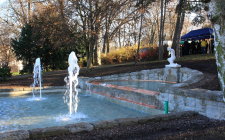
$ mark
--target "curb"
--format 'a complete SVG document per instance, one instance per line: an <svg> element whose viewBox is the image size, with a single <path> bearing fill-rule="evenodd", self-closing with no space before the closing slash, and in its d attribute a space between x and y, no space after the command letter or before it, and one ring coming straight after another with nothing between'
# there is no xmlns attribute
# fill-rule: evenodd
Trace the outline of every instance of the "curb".
<svg viewBox="0 0 225 140"><path fill-rule="evenodd" d="M38 128L30 130L20 130L2 133L0 133L0 139L3 140L15 140L34 139L42 139L50 137L63 135L72 134L77 135L75 134L84 133L88 133L95 130L102 129L109 129L114 127L125 126L130 126L139 124L143 124L151 122L167 121L177 119L183 117L191 117L199 115L199 113L191 111L184 111L186 112L181 112L168 114L164 115L159 115L147 117L137 118L122 118L113 120L96 122L90 123L83 122L79 123L62 126L51 127L43 128Z"/></svg>

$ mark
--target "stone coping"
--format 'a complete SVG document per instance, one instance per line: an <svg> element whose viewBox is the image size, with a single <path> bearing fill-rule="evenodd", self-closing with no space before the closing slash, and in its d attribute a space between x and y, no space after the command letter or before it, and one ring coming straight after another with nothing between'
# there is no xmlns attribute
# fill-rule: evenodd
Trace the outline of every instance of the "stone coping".
<svg viewBox="0 0 225 140"><path fill-rule="evenodd" d="M30 87L17 87L15 88L10 88L0 89L0 97L14 96L18 96L22 95L31 94L32 92L32 88ZM42 88L42 93L48 94L60 92L61 94L61 92L65 92L66 91L66 87L64 86L45 86L47 87ZM39 88L35 88L38 90L39 90Z"/></svg>
<svg viewBox="0 0 225 140"><path fill-rule="evenodd" d="M25 86L1 86L0 88L0 92L5 92L10 91L8 92L15 91L30 91L34 88L26 86ZM42 89L58 89L67 88L65 86L43 86ZM39 89L39 87L34 87L37 89Z"/></svg>
<svg viewBox="0 0 225 140"><path fill-rule="evenodd" d="M125 126L130 126L140 124L144 124L150 122L156 122L167 121L177 119L182 117L195 116L199 114L196 112L190 111L186 111L184 112L172 113L168 114L151 116L147 117L131 118L121 118L112 120L95 122L89 122L91 123L84 122L66 125L64 126L59 126L43 128L39 128L28 130L20 130L5 132L0 133L0 139L3 140L14 140L35 139L42 139L54 136L58 136L62 135L71 134L75 135L81 133L87 133L94 130L99 129L109 129L114 127Z"/></svg>
<svg viewBox="0 0 225 140"><path fill-rule="evenodd" d="M169 82L169 79L167 80L165 77L165 71L169 68L162 68L158 69L153 69L137 71L138 72L123 73L110 75L98 77L79 77L79 85L81 89L87 89L89 85L90 80L91 81L118 80L128 80L151 81L151 80L156 81L165 81ZM180 83L176 83L176 81L170 81L170 82L174 82L177 84L174 84L171 86L177 88L182 87L186 87L199 81L203 79L204 78L204 74L202 72L188 68L184 67L180 67L182 68L179 68L179 74L177 75L177 79L179 82ZM173 73L174 75L174 70Z"/></svg>
<svg viewBox="0 0 225 140"><path fill-rule="evenodd" d="M106 76L96 77L91 78L95 80L97 79L100 80L130 80L134 79L151 80L166 80L164 77L165 70L169 69L167 68L158 68L160 69L155 69L143 70L135 72L125 73L109 75ZM181 83L185 83L186 81L190 82L193 80L193 82L194 82L201 79L203 75L203 73L197 70L192 69L184 67L179 68L179 70L180 73L179 78ZM192 78L196 78L199 77L198 79L194 79ZM172 70L174 69L172 68L171 68ZM190 79L191 81L189 81Z"/></svg>
<svg viewBox="0 0 225 140"><path fill-rule="evenodd" d="M172 94L179 95L187 97L191 97L199 99L214 101L219 102L224 102L223 99L223 92L221 91L213 91L205 89L201 89L197 88L193 89L189 89L177 88L172 86L172 87L165 90L165 94L166 93Z"/></svg>

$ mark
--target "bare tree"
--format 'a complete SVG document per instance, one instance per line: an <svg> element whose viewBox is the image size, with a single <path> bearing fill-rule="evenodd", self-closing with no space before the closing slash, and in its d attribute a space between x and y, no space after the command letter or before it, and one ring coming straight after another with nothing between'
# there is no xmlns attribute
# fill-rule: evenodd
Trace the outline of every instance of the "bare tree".
<svg viewBox="0 0 225 140"><path fill-rule="evenodd" d="M176 25L174 34L173 39L172 47L175 51L176 49L176 56L179 57L180 57L180 49L179 45L180 37L184 21L185 15L185 6L187 1L185 0L180 0L178 4L176 9L177 15Z"/></svg>
<svg viewBox="0 0 225 140"><path fill-rule="evenodd" d="M167 5L170 0L161 0L161 6L160 4L161 10L160 22L160 26L159 41L159 47L158 45L159 49L159 60L162 60L163 58L164 49L163 46L163 42L165 37L164 34L164 28L166 17L166 15Z"/></svg>
<svg viewBox="0 0 225 140"><path fill-rule="evenodd" d="M14 30L4 22L1 22L1 19L0 21L0 67L4 65L10 66L12 71L18 71L18 68L16 68L16 63L12 63L17 61L16 60L16 59L14 54L10 46L10 38L11 32Z"/></svg>

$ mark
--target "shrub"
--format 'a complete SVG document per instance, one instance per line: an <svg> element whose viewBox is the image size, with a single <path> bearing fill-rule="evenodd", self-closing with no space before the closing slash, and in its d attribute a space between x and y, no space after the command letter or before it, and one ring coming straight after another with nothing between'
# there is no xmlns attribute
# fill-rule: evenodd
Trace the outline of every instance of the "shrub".
<svg viewBox="0 0 225 140"><path fill-rule="evenodd" d="M141 48L139 52L140 59L143 60L156 60L158 57L158 48L152 47L144 47L146 48Z"/></svg>
<svg viewBox="0 0 225 140"><path fill-rule="evenodd" d="M137 49L137 45L133 45L135 46L131 46L123 47L119 49L114 50L107 54L102 54L101 61L102 59L102 64L115 64L119 63L130 62L134 61L136 54ZM146 46L148 47L141 47L139 53L141 61L142 60L156 60L158 57L158 48L156 47L152 47Z"/></svg>
<svg viewBox="0 0 225 140"><path fill-rule="evenodd" d="M11 78L10 68L7 66L2 66L4 67L0 68L0 81L4 81L8 79L10 76Z"/></svg>
<svg viewBox="0 0 225 140"><path fill-rule="evenodd" d="M102 64L113 64L112 59L108 56L105 54L101 54L101 60Z"/></svg>
<svg viewBox="0 0 225 140"><path fill-rule="evenodd" d="M154 60L158 59L158 47L154 48L155 47L151 47L150 50L149 56L149 60Z"/></svg>
<svg viewBox="0 0 225 140"><path fill-rule="evenodd" d="M82 67L86 67L87 65L87 57L82 57L84 58L80 58L78 64L79 62L79 66Z"/></svg>
<svg viewBox="0 0 225 140"><path fill-rule="evenodd" d="M126 46L128 47L124 47L119 49L114 50L107 54L101 54L102 56L101 58L102 64L115 64L119 63L128 62L134 61L134 57L136 52L136 46Z"/></svg>

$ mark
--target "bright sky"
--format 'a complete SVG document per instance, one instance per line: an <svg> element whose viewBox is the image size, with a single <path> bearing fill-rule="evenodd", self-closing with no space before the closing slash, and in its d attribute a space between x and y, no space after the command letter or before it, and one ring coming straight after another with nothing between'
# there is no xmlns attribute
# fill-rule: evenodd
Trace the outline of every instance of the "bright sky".
<svg viewBox="0 0 225 140"><path fill-rule="evenodd" d="M7 1L5 0L0 0L0 5L5 2Z"/></svg>

